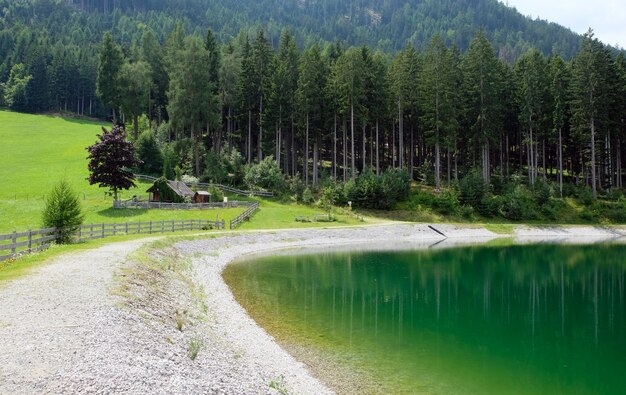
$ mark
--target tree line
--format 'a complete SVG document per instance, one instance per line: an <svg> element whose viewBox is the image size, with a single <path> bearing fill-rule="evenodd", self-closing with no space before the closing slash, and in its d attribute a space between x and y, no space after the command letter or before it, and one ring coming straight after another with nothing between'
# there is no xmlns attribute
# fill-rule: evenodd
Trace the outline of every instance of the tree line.
<svg viewBox="0 0 626 395"><path fill-rule="evenodd" d="M540 179L558 181L561 194L565 183L590 186L593 195L623 186L623 149L626 103L626 60L623 54L616 55L594 38L592 30L585 34L579 53L569 62L558 56L547 57L532 48L511 65L500 59L482 31L477 33L464 54L436 35L423 52L409 46L393 56L365 47L346 47L339 44L313 45L301 50L288 30L283 31L276 51L262 31L252 38L244 34L221 46L210 29L205 37L185 34L180 24L161 46L153 32L147 31L139 44L126 56L110 34L105 34L99 51L97 93L115 120L121 114L133 125L134 139L138 139L142 121L165 150L175 150L175 165L198 177L228 182L211 173L208 163L238 152L247 164L258 163L270 155L286 176L301 176L306 185L315 187L324 179L349 181L369 168L377 175L387 168L406 169L412 179L432 183L437 189L451 185L475 170L487 184L516 175L524 178L531 187Z"/></svg>

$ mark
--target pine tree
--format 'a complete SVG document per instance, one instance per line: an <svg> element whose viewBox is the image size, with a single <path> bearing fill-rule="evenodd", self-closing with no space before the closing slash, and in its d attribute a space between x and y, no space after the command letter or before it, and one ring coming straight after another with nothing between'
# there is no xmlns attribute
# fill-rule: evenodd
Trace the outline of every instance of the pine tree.
<svg viewBox="0 0 626 395"><path fill-rule="evenodd" d="M480 30L473 39L463 61L465 88L465 93L468 99L466 111L471 131L471 136L475 146L480 148L482 176L485 183L489 183L491 170L490 157L490 146L498 134L501 123L501 78L499 62L491 45L485 35L484 31Z"/></svg>
<svg viewBox="0 0 626 395"><path fill-rule="evenodd" d="M44 210L42 216L42 221L45 228L57 228L57 236L56 243L61 244L70 243L72 235L82 223L84 218L80 201L77 194L74 192L66 179L63 179L55 185L50 195L46 198Z"/></svg>
<svg viewBox="0 0 626 395"><path fill-rule="evenodd" d="M422 103L422 119L428 132L434 137L435 153L435 185L438 190L441 184L441 164L440 143L455 126L454 102L456 98L454 94L455 88L455 71L451 52L446 47L441 37L435 36L431 41L424 55L424 64L421 81Z"/></svg>
<svg viewBox="0 0 626 395"><path fill-rule="evenodd" d="M569 73L566 65L562 58L558 56L553 56L550 61L550 72L551 80L550 87L553 104L552 122L554 130L557 132L557 150L558 172L559 191L561 198L563 195L563 133L568 117L568 109L569 95L568 97L570 78Z"/></svg>
<svg viewBox="0 0 626 395"><path fill-rule="evenodd" d="M322 119L322 115L324 100L324 90L326 83L325 78L326 72L321 53L321 49L318 45L314 45L302 53L299 68L299 75L297 89L297 99L298 107L303 121L305 133L304 138L304 152L303 165L305 184L309 184L309 156L311 135L313 135L314 146L313 165L313 175L312 179L313 185L317 185L317 150L319 142L319 130Z"/></svg>
<svg viewBox="0 0 626 395"><path fill-rule="evenodd" d="M595 37L591 28L583 37L582 47L574 62L572 86L572 101L573 121L576 129L581 136L588 135L589 139L591 186L594 199L597 198L596 140L596 130L598 117L603 103L603 89L605 81L603 79L601 59L601 44Z"/></svg>
<svg viewBox="0 0 626 395"><path fill-rule="evenodd" d="M172 125L179 130L190 132L194 147L195 176L199 177L201 173L199 150L204 128L208 125L217 125L218 119L217 98L213 93L214 89L210 82L207 65L210 61L209 54L201 40L193 35L184 39L184 47L177 62L171 66L170 85L168 92L168 111Z"/></svg>
<svg viewBox="0 0 626 395"><path fill-rule="evenodd" d="M133 121L133 139L136 141L139 137L139 116L148 110L150 89L152 80L151 71L149 64L143 61L138 61L131 63L127 62L122 65L119 78L120 84L120 109L127 115L132 117Z"/></svg>
<svg viewBox="0 0 626 395"><path fill-rule="evenodd" d="M527 141L528 145L528 172L530 184L534 185L536 181L538 172L538 148L537 139L538 131L543 122L543 119L547 116L546 105L546 92L549 86L549 80L547 79L546 64L541 54L536 50L531 50L519 59L516 65L516 72L518 91L517 95L520 109L520 122L526 129L528 133Z"/></svg>
<svg viewBox="0 0 626 395"><path fill-rule="evenodd" d="M113 36L108 32L104 34L102 43L100 47L96 88L97 95L103 103L111 109L114 123L116 122L116 110L120 104L121 89L120 84L120 73L124 60L122 52L118 45L113 42Z"/></svg>

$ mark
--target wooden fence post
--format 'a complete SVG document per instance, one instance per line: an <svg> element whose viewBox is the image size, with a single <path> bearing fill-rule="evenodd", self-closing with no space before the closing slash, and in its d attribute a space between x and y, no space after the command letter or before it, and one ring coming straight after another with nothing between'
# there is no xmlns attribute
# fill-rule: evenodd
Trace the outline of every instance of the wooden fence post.
<svg viewBox="0 0 626 395"><path fill-rule="evenodd" d="M150 221L149 234L152 234L152 221Z"/></svg>
<svg viewBox="0 0 626 395"><path fill-rule="evenodd" d="M13 246L11 251L14 256L16 253L16 247L15 245L17 241L17 232L15 231L14 230L12 238L12 242Z"/></svg>
<svg viewBox="0 0 626 395"><path fill-rule="evenodd" d="M32 251L32 229L29 229L28 242L28 253L31 253Z"/></svg>
<svg viewBox="0 0 626 395"><path fill-rule="evenodd" d="M102 223L102 238L105 238L105 225L106 224Z"/></svg>

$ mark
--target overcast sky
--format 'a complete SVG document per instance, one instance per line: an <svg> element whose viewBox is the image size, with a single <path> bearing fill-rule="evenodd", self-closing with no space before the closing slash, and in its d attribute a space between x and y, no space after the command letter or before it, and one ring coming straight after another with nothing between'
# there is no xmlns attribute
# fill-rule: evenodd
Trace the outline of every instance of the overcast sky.
<svg viewBox="0 0 626 395"><path fill-rule="evenodd" d="M521 14L558 23L578 33L583 34L591 27L595 33L595 37L607 44L620 46L626 49L626 1L622 0L510 0L502 0L502 2L516 8Z"/></svg>

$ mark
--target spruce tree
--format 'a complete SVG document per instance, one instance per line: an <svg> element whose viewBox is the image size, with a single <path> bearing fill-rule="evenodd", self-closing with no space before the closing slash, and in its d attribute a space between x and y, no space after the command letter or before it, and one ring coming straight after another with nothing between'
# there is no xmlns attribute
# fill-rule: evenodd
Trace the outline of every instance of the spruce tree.
<svg viewBox="0 0 626 395"><path fill-rule="evenodd" d="M120 73L124 60L123 54L118 45L114 43L112 35L108 32L103 35L102 43L100 47L98 59L99 59L96 86L96 92L101 101L112 110L113 122L116 123L116 110L120 104L121 89L120 82Z"/></svg>

